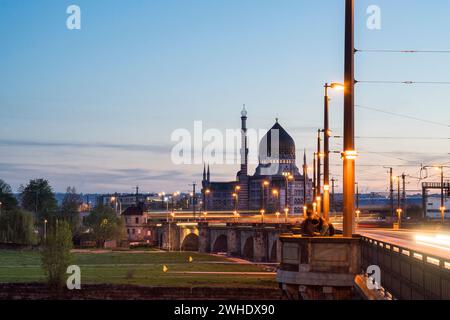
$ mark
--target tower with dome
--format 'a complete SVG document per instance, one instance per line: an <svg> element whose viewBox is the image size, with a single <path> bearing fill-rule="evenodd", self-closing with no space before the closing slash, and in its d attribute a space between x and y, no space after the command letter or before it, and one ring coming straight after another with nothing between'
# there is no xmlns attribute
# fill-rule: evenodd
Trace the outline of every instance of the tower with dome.
<svg viewBox="0 0 450 320"><path fill-rule="evenodd" d="M203 169L202 192L205 211L232 211L237 209L240 213L251 213L260 212L263 208L266 213L284 212L287 208L289 214L302 214L304 205L312 201L312 182L307 173L306 156L304 152L301 170L296 166L296 148L294 140L282 126L277 119L272 127L264 136L259 143L258 158L258 164L253 175L249 175L248 168L247 112L244 105L241 114L241 138L240 167L235 180L226 182L211 181L211 173L209 165Z"/></svg>

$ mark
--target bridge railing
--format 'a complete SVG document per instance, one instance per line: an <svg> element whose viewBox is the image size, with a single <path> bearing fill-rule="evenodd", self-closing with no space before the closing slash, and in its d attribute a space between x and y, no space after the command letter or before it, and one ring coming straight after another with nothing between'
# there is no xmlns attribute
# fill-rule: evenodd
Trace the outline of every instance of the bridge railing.
<svg viewBox="0 0 450 320"><path fill-rule="evenodd" d="M361 250L362 254L361 259L363 269L366 270L368 266L373 265L379 266L381 271L381 286L386 290L391 293L394 298L404 300L420 300L427 299L446 300L450 299L450 261L445 259L418 251L374 239L367 237L361 237Z"/></svg>

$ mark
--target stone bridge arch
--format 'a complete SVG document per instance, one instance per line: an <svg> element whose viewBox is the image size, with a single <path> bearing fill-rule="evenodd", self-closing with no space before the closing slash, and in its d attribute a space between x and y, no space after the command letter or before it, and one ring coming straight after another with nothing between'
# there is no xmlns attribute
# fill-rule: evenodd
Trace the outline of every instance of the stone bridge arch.
<svg viewBox="0 0 450 320"><path fill-rule="evenodd" d="M184 239L181 245L181 250L184 251L198 251L199 245L199 238L197 234L195 233L189 233Z"/></svg>
<svg viewBox="0 0 450 320"><path fill-rule="evenodd" d="M226 234L220 234L222 235L217 236L214 242L213 241L212 252L223 252L227 253L228 251L228 238Z"/></svg>
<svg viewBox="0 0 450 320"><path fill-rule="evenodd" d="M180 249L183 251L198 251L199 249L199 232L197 227L181 227L180 230Z"/></svg>
<svg viewBox="0 0 450 320"><path fill-rule="evenodd" d="M251 235L245 238L245 241L243 241L243 245L241 253L242 253L242 257L249 260L253 260L254 258L254 237Z"/></svg>

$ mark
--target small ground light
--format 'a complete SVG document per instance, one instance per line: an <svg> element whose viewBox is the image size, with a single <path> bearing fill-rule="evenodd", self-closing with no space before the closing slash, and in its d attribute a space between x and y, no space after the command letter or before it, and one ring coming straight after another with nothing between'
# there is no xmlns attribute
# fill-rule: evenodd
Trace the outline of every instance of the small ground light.
<svg viewBox="0 0 450 320"><path fill-rule="evenodd" d="M164 273L168 272L168 267L165 265L164 264L162 269Z"/></svg>

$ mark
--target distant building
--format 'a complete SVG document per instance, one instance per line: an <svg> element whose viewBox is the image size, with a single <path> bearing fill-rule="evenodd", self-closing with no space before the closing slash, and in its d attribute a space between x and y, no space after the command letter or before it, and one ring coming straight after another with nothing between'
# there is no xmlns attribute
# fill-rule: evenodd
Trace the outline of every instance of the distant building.
<svg viewBox="0 0 450 320"><path fill-rule="evenodd" d="M312 182L307 175L306 155L304 155L301 173L296 165L296 149L294 140L279 123L278 118L273 126L262 139L259 146L259 163L253 176L248 174L248 155L247 132L247 113L244 107L241 113L241 164L235 180L226 182L211 181L210 165L203 170L202 193L205 209L215 211L231 211L236 208L241 212L259 211L263 208L268 212L283 211L287 206L289 213L302 214L304 204L312 201ZM271 141L273 137L278 137L278 143ZM271 155L273 151L277 155Z"/></svg>
<svg viewBox="0 0 450 320"><path fill-rule="evenodd" d="M125 224L127 235L128 240L131 242L135 241L138 242L145 242L150 243L153 238L152 231L148 226L148 215L143 209L142 205L132 205L127 208L122 214L125 220Z"/></svg>
<svg viewBox="0 0 450 320"><path fill-rule="evenodd" d="M439 197L431 197L431 196L427 198L426 213L426 217L433 219L441 219L441 213L440 209L441 205L441 198ZM445 218L450 218L450 199L446 198L444 204L445 209L446 207L445 214Z"/></svg>

